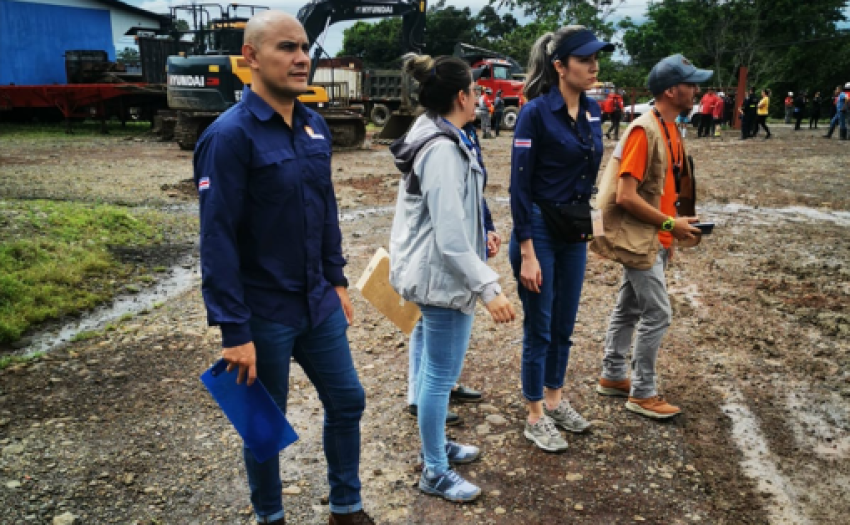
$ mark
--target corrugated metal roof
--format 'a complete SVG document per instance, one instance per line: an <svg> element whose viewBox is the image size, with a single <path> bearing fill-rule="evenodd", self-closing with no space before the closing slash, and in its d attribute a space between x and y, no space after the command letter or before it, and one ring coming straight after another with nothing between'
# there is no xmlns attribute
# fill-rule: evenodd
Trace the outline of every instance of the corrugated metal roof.
<svg viewBox="0 0 850 525"><path fill-rule="evenodd" d="M126 3L119 0L94 0L100 3L108 6L111 8L123 10L142 15L159 20L161 22L170 22L171 18L169 14L158 14Z"/></svg>

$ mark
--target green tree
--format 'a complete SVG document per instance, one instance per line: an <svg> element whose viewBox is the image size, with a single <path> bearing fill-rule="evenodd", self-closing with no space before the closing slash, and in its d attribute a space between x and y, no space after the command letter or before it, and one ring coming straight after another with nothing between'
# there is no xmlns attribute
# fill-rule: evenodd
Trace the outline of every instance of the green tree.
<svg viewBox="0 0 850 525"><path fill-rule="evenodd" d="M490 6L486 6L474 16L469 8L459 9L453 6L446 6L445 0L430 6L426 16L425 52L432 55L453 55L455 44L462 42L509 54L521 62L525 60L539 28L539 23L520 26L515 17L509 13L501 16ZM368 67L398 67L400 58L407 50L402 49L401 29L402 25L401 18L386 18L377 22L359 22L344 32L343 45L337 56L356 56L362 58Z"/></svg>
<svg viewBox="0 0 850 525"><path fill-rule="evenodd" d="M136 48L126 47L117 53L117 62L125 64L135 64L139 63L140 59L139 51Z"/></svg>
<svg viewBox="0 0 850 525"><path fill-rule="evenodd" d="M663 0L648 7L646 22L640 25L626 19L620 26L625 31L623 41L634 66L645 73L661 58L677 52L682 53L701 67L715 69L713 84L723 86L736 85L739 68L743 66L749 70L749 84L781 91L822 90L834 83L839 72L847 70L850 41L839 29L839 23L845 20L842 10L846 7L847 0L811 0L803 3L793 0Z"/></svg>
<svg viewBox="0 0 850 525"><path fill-rule="evenodd" d="M402 22L400 18L387 18L374 23L359 21L350 28L346 29L343 34L343 45L337 56L355 56L361 58L367 66L379 68L390 68L398 66L400 57L404 54L401 32Z"/></svg>

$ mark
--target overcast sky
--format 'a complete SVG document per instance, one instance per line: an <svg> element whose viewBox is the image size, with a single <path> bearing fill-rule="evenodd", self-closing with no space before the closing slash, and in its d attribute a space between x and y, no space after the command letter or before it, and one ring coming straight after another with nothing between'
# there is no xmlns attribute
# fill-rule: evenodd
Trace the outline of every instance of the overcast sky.
<svg viewBox="0 0 850 525"><path fill-rule="evenodd" d="M342 48L343 30L352 26L354 22L340 22L330 27L325 38L324 46L332 56ZM124 0L125 2L156 13L169 13L169 5L185 5L190 2L183 0ZM641 18L646 10L646 6L649 0L626 0L617 10L615 16L619 18L629 16L635 19ZM304 0L253 0L251 3L281 10L295 15L300 8L308 2ZM474 14L488 4L487 0L455 0L446 2L449 5L453 5L459 8L469 7ZM514 14L522 20L521 11ZM428 2L432 5L436 4L436 0ZM132 45L132 39L130 39L128 45Z"/></svg>

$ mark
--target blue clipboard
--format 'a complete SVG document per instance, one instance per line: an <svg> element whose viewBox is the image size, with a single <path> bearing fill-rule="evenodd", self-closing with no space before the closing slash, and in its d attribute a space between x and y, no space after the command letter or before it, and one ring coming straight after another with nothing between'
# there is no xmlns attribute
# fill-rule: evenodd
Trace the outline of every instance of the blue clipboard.
<svg viewBox="0 0 850 525"><path fill-rule="evenodd" d="M258 378L251 387L245 382L237 385L238 367L228 374L226 370L228 363L222 359L201 375L200 379L237 431L258 461L264 462L276 455L283 449L297 440L298 436Z"/></svg>

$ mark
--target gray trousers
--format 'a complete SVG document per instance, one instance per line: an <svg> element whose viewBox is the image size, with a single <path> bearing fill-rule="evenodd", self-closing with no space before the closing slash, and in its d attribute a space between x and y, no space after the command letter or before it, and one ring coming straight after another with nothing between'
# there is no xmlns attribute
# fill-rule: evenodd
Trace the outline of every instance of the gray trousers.
<svg viewBox="0 0 850 525"><path fill-rule="evenodd" d="M476 110L476 114L480 120L481 126L482 134L489 134L491 130L491 116L489 111L484 111Z"/></svg>
<svg viewBox="0 0 850 525"><path fill-rule="evenodd" d="M637 332L632 351L631 366L631 397L644 398L656 396L656 361L661 342L671 322L671 309L664 272L668 259L669 250L661 248L651 269L643 270L625 267L616 305L610 319L605 342L602 378L618 381L628 378L627 355L631 347L635 328Z"/></svg>

